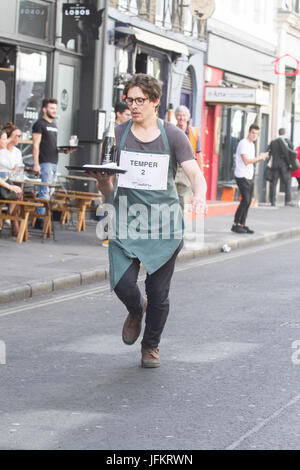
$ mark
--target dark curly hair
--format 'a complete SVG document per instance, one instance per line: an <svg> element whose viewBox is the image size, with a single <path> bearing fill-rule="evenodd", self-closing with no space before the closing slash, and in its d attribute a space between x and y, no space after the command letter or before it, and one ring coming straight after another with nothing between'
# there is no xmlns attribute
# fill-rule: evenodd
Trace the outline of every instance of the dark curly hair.
<svg viewBox="0 0 300 470"><path fill-rule="evenodd" d="M148 97L150 101L155 101L162 96L162 88L158 80L152 76L147 74L139 73L134 75L125 83L124 92L124 96L126 99L129 89L135 87L139 87L143 92Z"/></svg>
<svg viewBox="0 0 300 470"><path fill-rule="evenodd" d="M4 129L2 130L6 132L8 137L10 137L13 132L18 129L19 129L18 127L11 122L7 122L3 128Z"/></svg>

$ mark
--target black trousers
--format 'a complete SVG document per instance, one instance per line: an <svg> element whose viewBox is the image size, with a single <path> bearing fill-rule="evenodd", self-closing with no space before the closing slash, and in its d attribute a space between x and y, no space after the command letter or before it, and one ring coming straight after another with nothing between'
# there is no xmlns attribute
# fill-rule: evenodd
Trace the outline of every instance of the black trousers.
<svg viewBox="0 0 300 470"><path fill-rule="evenodd" d="M150 275L147 273L145 284L145 288L148 302L145 321L145 329L142 341L142 347L145 349L155 349L159 344L160 340L169 312L169 290L177 256L183 245L182 241L179 246L170 259L157 271ZM142 313L144 303L144 299L137 284L137 280L140 268L140 261L136 258L122 277L114 289L117 296L125 305L129 313L133 315L138 315Z"/></svg>
<svg viewBox="0 0 300 470"><path fill-rule="evenodd" d="M273 169L273 180L270 184L270 201L272 205L275 205L276 201L276 188L279 176L281 176L284 185L285 197L285 204L286 204L291 201L292 197L291 196L291 172L288 167L286 163L281 159L279 162L277 169Z"/></svg>
<svg viewBox="0 0 300 470"><path fill-rule="evenodd" d="M245 225L246 220L251 202L253 194L254 184L254 179L239 178L235 177L236 181L239 188L240 192L242 198L240 203L235 214L234 221L237 224Z"/></svg>

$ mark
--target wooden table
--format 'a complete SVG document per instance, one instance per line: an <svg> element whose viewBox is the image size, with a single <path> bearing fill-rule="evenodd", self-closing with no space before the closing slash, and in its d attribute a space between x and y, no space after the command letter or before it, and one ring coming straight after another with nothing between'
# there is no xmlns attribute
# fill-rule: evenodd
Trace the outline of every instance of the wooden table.
<svg viewBox="0 0 300 470"><path fill-rule="evenodd" d="M68 180L73 180L82 181L93 182L97 181L96 178L91 177L87 176L80 176L72 175L68 175L64 177Z"/></svg>
<svg viewBox="0 0 300 470"><path fill-rule="evenodd" d="M78 220L76 229L78 232L85 231L86 226L85 219L86 209L91 206L91 202L98 199L103 197L101 194L69 190L59 190L54 193L54 200L57 204L57 208L53 206L53 209L62 211L61 222L62 224L69 223L70 219L70 213L74 212L78 213ZM71 200L74 200L74 203L71 203Z"/></svg>
<svg viewBox="0 0 300 470"><path fill-rule="evenodd" d="M30 214L34 213L37 207L41 207L44 206L40 203L28 201L13 200L15 201L7 200L0 200L0 228L2 228L2 221L6 219L11 220L16 220L21 222L19 232L17 238L17 243L21 243L27 241L28 237L28 219ZM4 206L11 205L9 204L14 204L20 207L21 212L20 216L16 216L8 214L2 214L2 210Z"/></svg>
<svg viewBox="0 0 300 470"><path fill-rule="evenodd" d="M42 236L44 240L47 236L49 238L53 235L54 239L54 229L52 212L52 208L53 202L52 198L49 199L39 198L35 195L33 201L38 203L40 207L44 207L45 211L45 214L39 214L35 211L31 216L31 223L34 228L37 218L41 218L44 220ZM57 189L62 187L62 183L50 183L39 181L32 179L25 179L21 181L16 180L12 180L12 183L27 186L40 187L44 187L46 186L53 189ZM29 201L26 197L25 200Z"/></svg>

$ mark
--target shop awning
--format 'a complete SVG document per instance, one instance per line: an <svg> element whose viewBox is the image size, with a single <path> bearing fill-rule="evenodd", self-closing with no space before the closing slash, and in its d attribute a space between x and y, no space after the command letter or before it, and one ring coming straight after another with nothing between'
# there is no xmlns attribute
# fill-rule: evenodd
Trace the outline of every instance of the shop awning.
<svg viewBox="0 0 300 470"><path fill-rule="evenodd" d="M144 30L135 27L133 28L135 35L136 39L141 42L152 45L156 47L164 50L169 51L188 56L189 52L188 47L184 44L162 36L154 34Z"/></svg>

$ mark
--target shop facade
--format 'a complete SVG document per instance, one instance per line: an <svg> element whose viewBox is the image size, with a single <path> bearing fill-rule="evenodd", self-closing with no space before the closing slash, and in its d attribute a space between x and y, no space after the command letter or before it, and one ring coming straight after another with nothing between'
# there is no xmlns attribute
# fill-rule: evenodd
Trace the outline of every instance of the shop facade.
<svg viewBox="0 0 300 470"><path fill-rule="evenodd" d="M284 8L280 8L278 12L278 39L277 58L274 66L276 74L275 92L278 97L275 109L275 120L277 125L273 131L275 135L279 127L284 127L287 131L287 135L297 148L300 144L300 82L299 75L300 53L300 8L299 3L292 3Z"/></svg>
<svg viewBox="0 0 300 470"><path fill-rule="evenodd" d="M12 121L20 128L22 135L20 145L25 163L32 161L32 125L40 116L42 101L45 97L53 97L58 99L58 145L67 145L71 135L78 133L78 119L79 99L81 82L80 78L82 63L82 42L79 37L75 37L64 45L62 36L63 14L63 5L69 2L49 0L2 0L1 8L6 14L0 16L0 122L3 126L7 121ZM59 164L58 173L66 174L65 166L66 162L61 160Z"/></svg>
<svg viewBox="0 0 300 470"><path fill-rule="evenodd" d="M105 77L102 81L105 88L105 101L104 108L108 111L118 101L122 99L124 84L127 78L134 73L148 73L154 76L161 82L163 90L159 112L160 118L167 119L169 110L173 114L178 105L185 104L191 111L193 125L201 126L203 88L204 56L206 49L205 33L200 29L204 26L192 18L189 9L185 8L185 17L182 28L175 14L169 16L161 10L162 4L172 4L174 14L174 6L176 2L147 2L111 1L108 14L106 57ZM135 16L133 8L137 8Z"/></svg>
<svg viewBox="0 0 300 470"><path fill-rule="evenodd" d="M14 121L22 131L21 149L25 160L32 161L32 125L40 115L42 99L50 96L58 99L58 145L67 145L72 134L78 135L82 148L72 155L72 163L79 164L86 162L98 163L101 140L111 111L116 102L122 99L124 84L131 74L140 72L149 73L161 81L163 89L159 116L166 119L171 116L174 120L174 111L179 104L186 104L192 112L192 124L200 127L202 115L204 57L206 50L206 21L194 20L190 11L178 0L162 2L144 0L140 2L126 0L82 0L76 3L71 0L1 0L1 7L6 14L0 16L0 122ZM57 172L62 175L68 174L65 168L69 158L61 154ZM83 17L88 11L89 17Z"/></svg>
<svg viewBox="0 0 300 470"><path fill-rule="evenodd" d="M276 12L273 6L263 1L254 10L252 2L246 3L238 9L234 7L234 2L226 1L227 11L223 2L217 2L216 14L208 21L208 51L204 77L203 117L201 133L204 152L205 175L208 185L208 200L215 200L220 199L223 187L234 183L235 155L238 141L247 136L248 128L253 123L259 124L261 130L259 139L256 145L257 152L266 151L271 134L275 75L272 63L276 57L276 50L277 38L273 22ZM260 202L266 202L266 184L263 178L263 165L257 165L255 184L255 197ZM267 27L266 18L270 21L270 27L269 34L262 29ZM245 29L237 29L236 25L243 27L243 20ZM255 26L255 13L258 17ZM261 41L265 35L265 42Z"/></svg>

